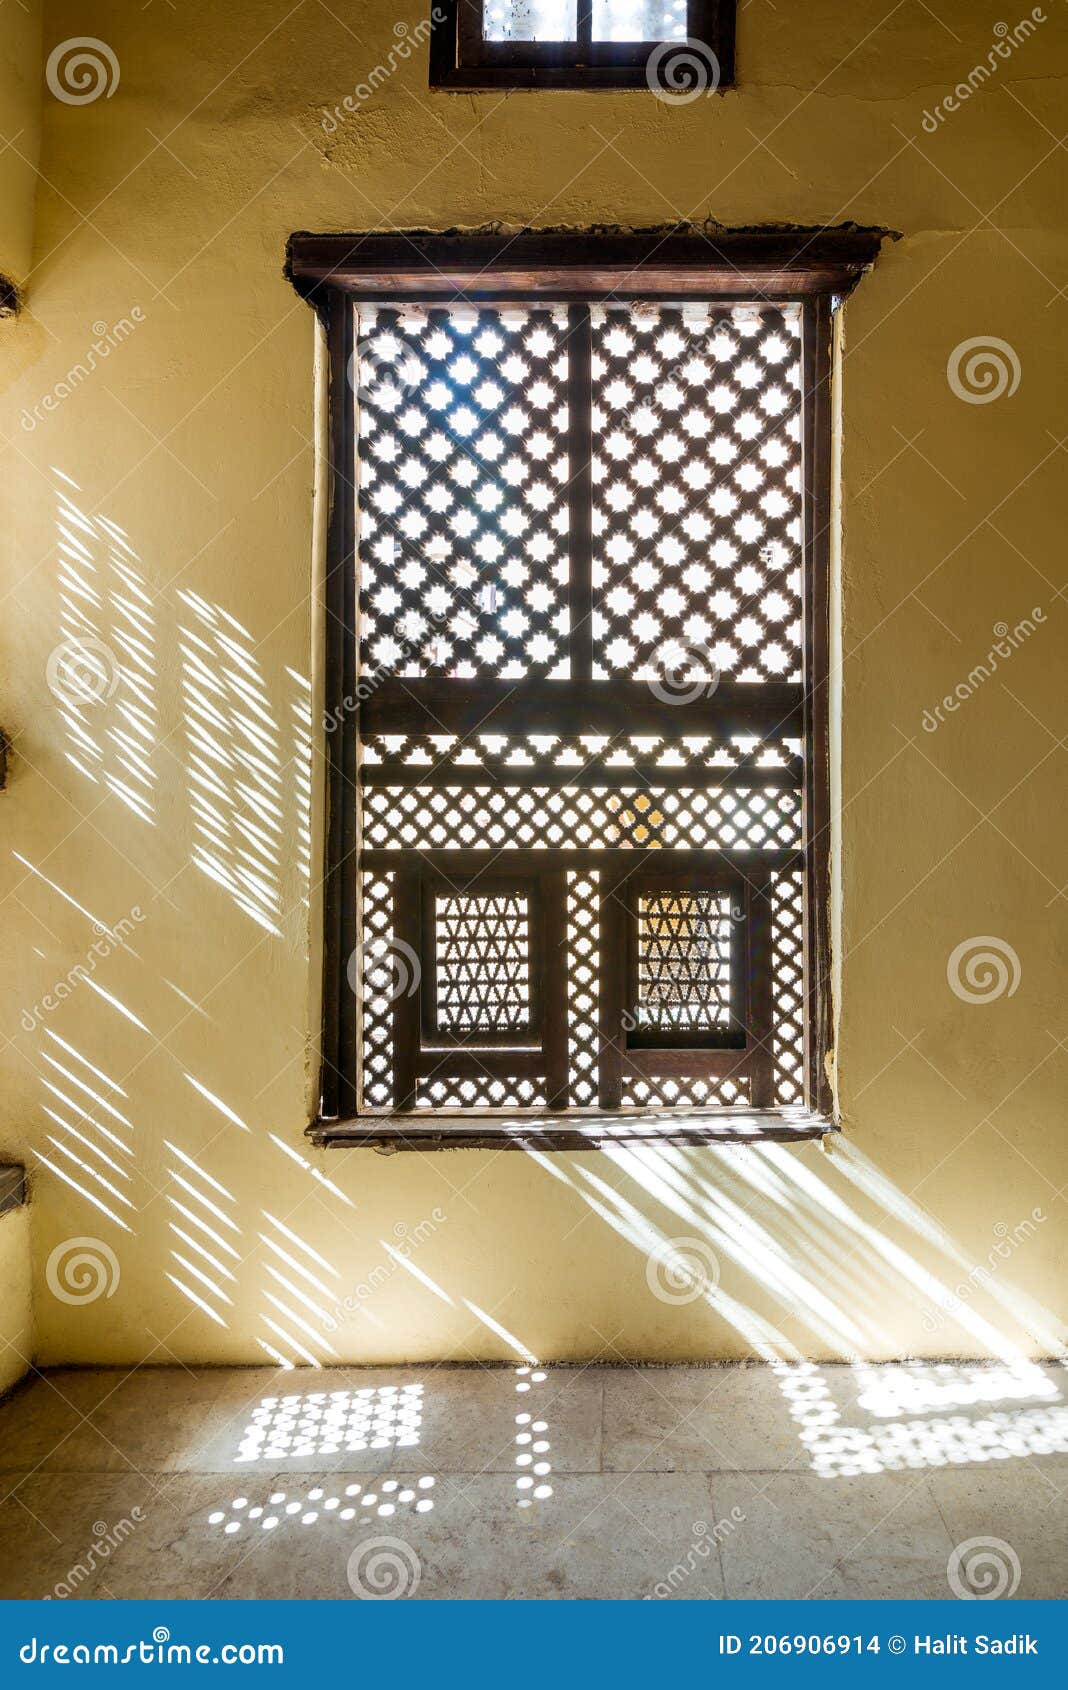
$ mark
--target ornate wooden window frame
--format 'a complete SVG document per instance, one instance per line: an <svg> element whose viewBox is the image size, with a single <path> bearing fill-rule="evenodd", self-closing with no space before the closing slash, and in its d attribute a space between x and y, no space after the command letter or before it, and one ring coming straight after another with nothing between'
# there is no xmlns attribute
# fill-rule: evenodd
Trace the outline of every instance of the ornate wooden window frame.
<svg viewBox="0 0 1068 1690"><path fill-rule="evenodd" d="M811 1138L835 1126L831 1068L833 1020L830 932L829 613L832 315L877 255L882 231L848 230L732 231L715 235L588 235L525 233L517 236L385 235L294 235L289 244L288 274L321 318L329 351L329 451L330 507L326 571L325 712L337 726L328 738L324 882L325 913L320 1112L307 1131L316 1143L394 1148L509 1145L566 1149L637 1139L674 1143ZM398 731L431 704L442 723L462 728L478 722L496 694L515 694L517 683L421 681L422 705L413 708L410 682L384 679L358 713L358 612L354 395L348 375L356 344L354 303L385 300L450 304L513 301L593 302L607 300L797 302L802 312L804 569L803 683L757 706L794 714L804 746L804 1108L767 1108L758 1076L751 1107L718 1110L618 1112L609 1109L488 1112L358 1112L358 1033L345 965L358 944L358 764L361 733ZM591 722L611 731L630 719L635 702L596 682L584 684ZM714 706L744 724L754 720L745 684L722 682ZM506 870L515 875L545 871L546 851L510 851ZM679 862L682 853L656 852L647 872ZM644 1050L636 1060L671 1065L671 1052ZM419 1042L420 1002L413 998L408 1035ZM462 872L464 852L452 852L449 872ZM709 1049L704 1055L713 1069L725 1053ZM757 921L748 943L764 944Z"/></svg>
<svg viewBox="0 0 1068 1690"><path fill-rule="evenodd" d="M430 86L442 89L637 89L678 91L723 89L733 84L736 0L687 0L687 39L664 42L593 42L591 0L578 0L576 42L486 41L483 37L484 0L435 0L431 11Z"/></svg>

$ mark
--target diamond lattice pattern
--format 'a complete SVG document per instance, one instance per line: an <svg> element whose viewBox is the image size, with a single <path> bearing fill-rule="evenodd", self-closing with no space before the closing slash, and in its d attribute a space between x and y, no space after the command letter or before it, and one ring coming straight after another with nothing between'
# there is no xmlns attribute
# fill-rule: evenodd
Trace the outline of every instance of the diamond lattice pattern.
<svg viewBox="0 0 1068 1690"><path fill-rule="evenodd" d="M594 648L595 676L671 677L681 686L726 674L740 680L799 679L801 648L801 352L799 312L792 308L697 305L593 307Z"/></svg>
<svg viewBox="0 0 1068 1690"><path fill-rule="evenodd" d="M729 1014L731 908L729 896L707 892L662 891L638 896L638 985L637 1018L639 1025L667 1032L700 1031L727 1025Z"/></svg>
<svg viewBox="0 0 1068 1690"><path fill-rule="evenodd" d="M439 1030L454 1032L523 1032L530 1023L529 899L522 894L438 896L435 901L436 979L437 1019Z"/></svg>
<svg viewBox="0 0 1068 1690"><path fill-rule="evenodd" d="M360 307L354 373L358 399L362 664L365 671L417 675L521 677L567 674L567 311L561 307L404 308Z"/></svg>

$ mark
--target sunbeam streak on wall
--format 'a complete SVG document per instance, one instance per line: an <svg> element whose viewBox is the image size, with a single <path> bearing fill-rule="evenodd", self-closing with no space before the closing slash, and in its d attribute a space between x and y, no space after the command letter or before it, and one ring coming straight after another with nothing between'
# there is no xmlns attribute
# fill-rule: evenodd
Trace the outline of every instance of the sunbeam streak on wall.
<svg viewBox="0 0 1068 1690"><path fill-rule="evenodd" d="M229 893L235 905L271 934L280 934L280 849L284 820L280 734L250 633L226 611L192 592L181 591L178 596L187 614L180 633L190 789L196 837L193 854L197 866Z"/></svg>
<svg viewBox="0 0 1068 1690"><path fill-rule="evenodd" d="M125 531L105 515L83 511L78 485L57 471L57 554L60 603L59 641L48 657L48 683L62 713L69 744L67 758L84 777L115 795L144 822L155 822L158 657L152 599Z"/></svg>

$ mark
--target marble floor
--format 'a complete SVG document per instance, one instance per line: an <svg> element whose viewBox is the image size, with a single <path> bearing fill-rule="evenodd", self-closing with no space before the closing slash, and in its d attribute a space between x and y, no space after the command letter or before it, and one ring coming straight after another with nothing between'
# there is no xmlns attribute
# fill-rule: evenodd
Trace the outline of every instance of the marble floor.
<svg viewBox="0 0 1068 1690"><path fill-rule="evenodd" d="M59 1370L33 1376L0 1406L0 1596L39 1598L225 1597L334 1598L944 1598L971 1594L1048 1598L1068 1596L1068 1373L1061 1367L1018 1362L944 1365L517 1368L439 1367L309 1370L155 1368Z"/></svg>

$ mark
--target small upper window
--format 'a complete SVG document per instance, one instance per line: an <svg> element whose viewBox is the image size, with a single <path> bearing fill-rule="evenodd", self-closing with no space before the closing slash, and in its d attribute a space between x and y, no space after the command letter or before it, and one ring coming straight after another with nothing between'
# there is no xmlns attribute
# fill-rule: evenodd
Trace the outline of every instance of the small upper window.
<svg viewBox="0 0 1068 1690"><path fill-rule="evenodd" d="M734 0L435 0L432 10L431 85L446 88L646 88L666 99L682 103L730 84L733 79Z"/></svg>

